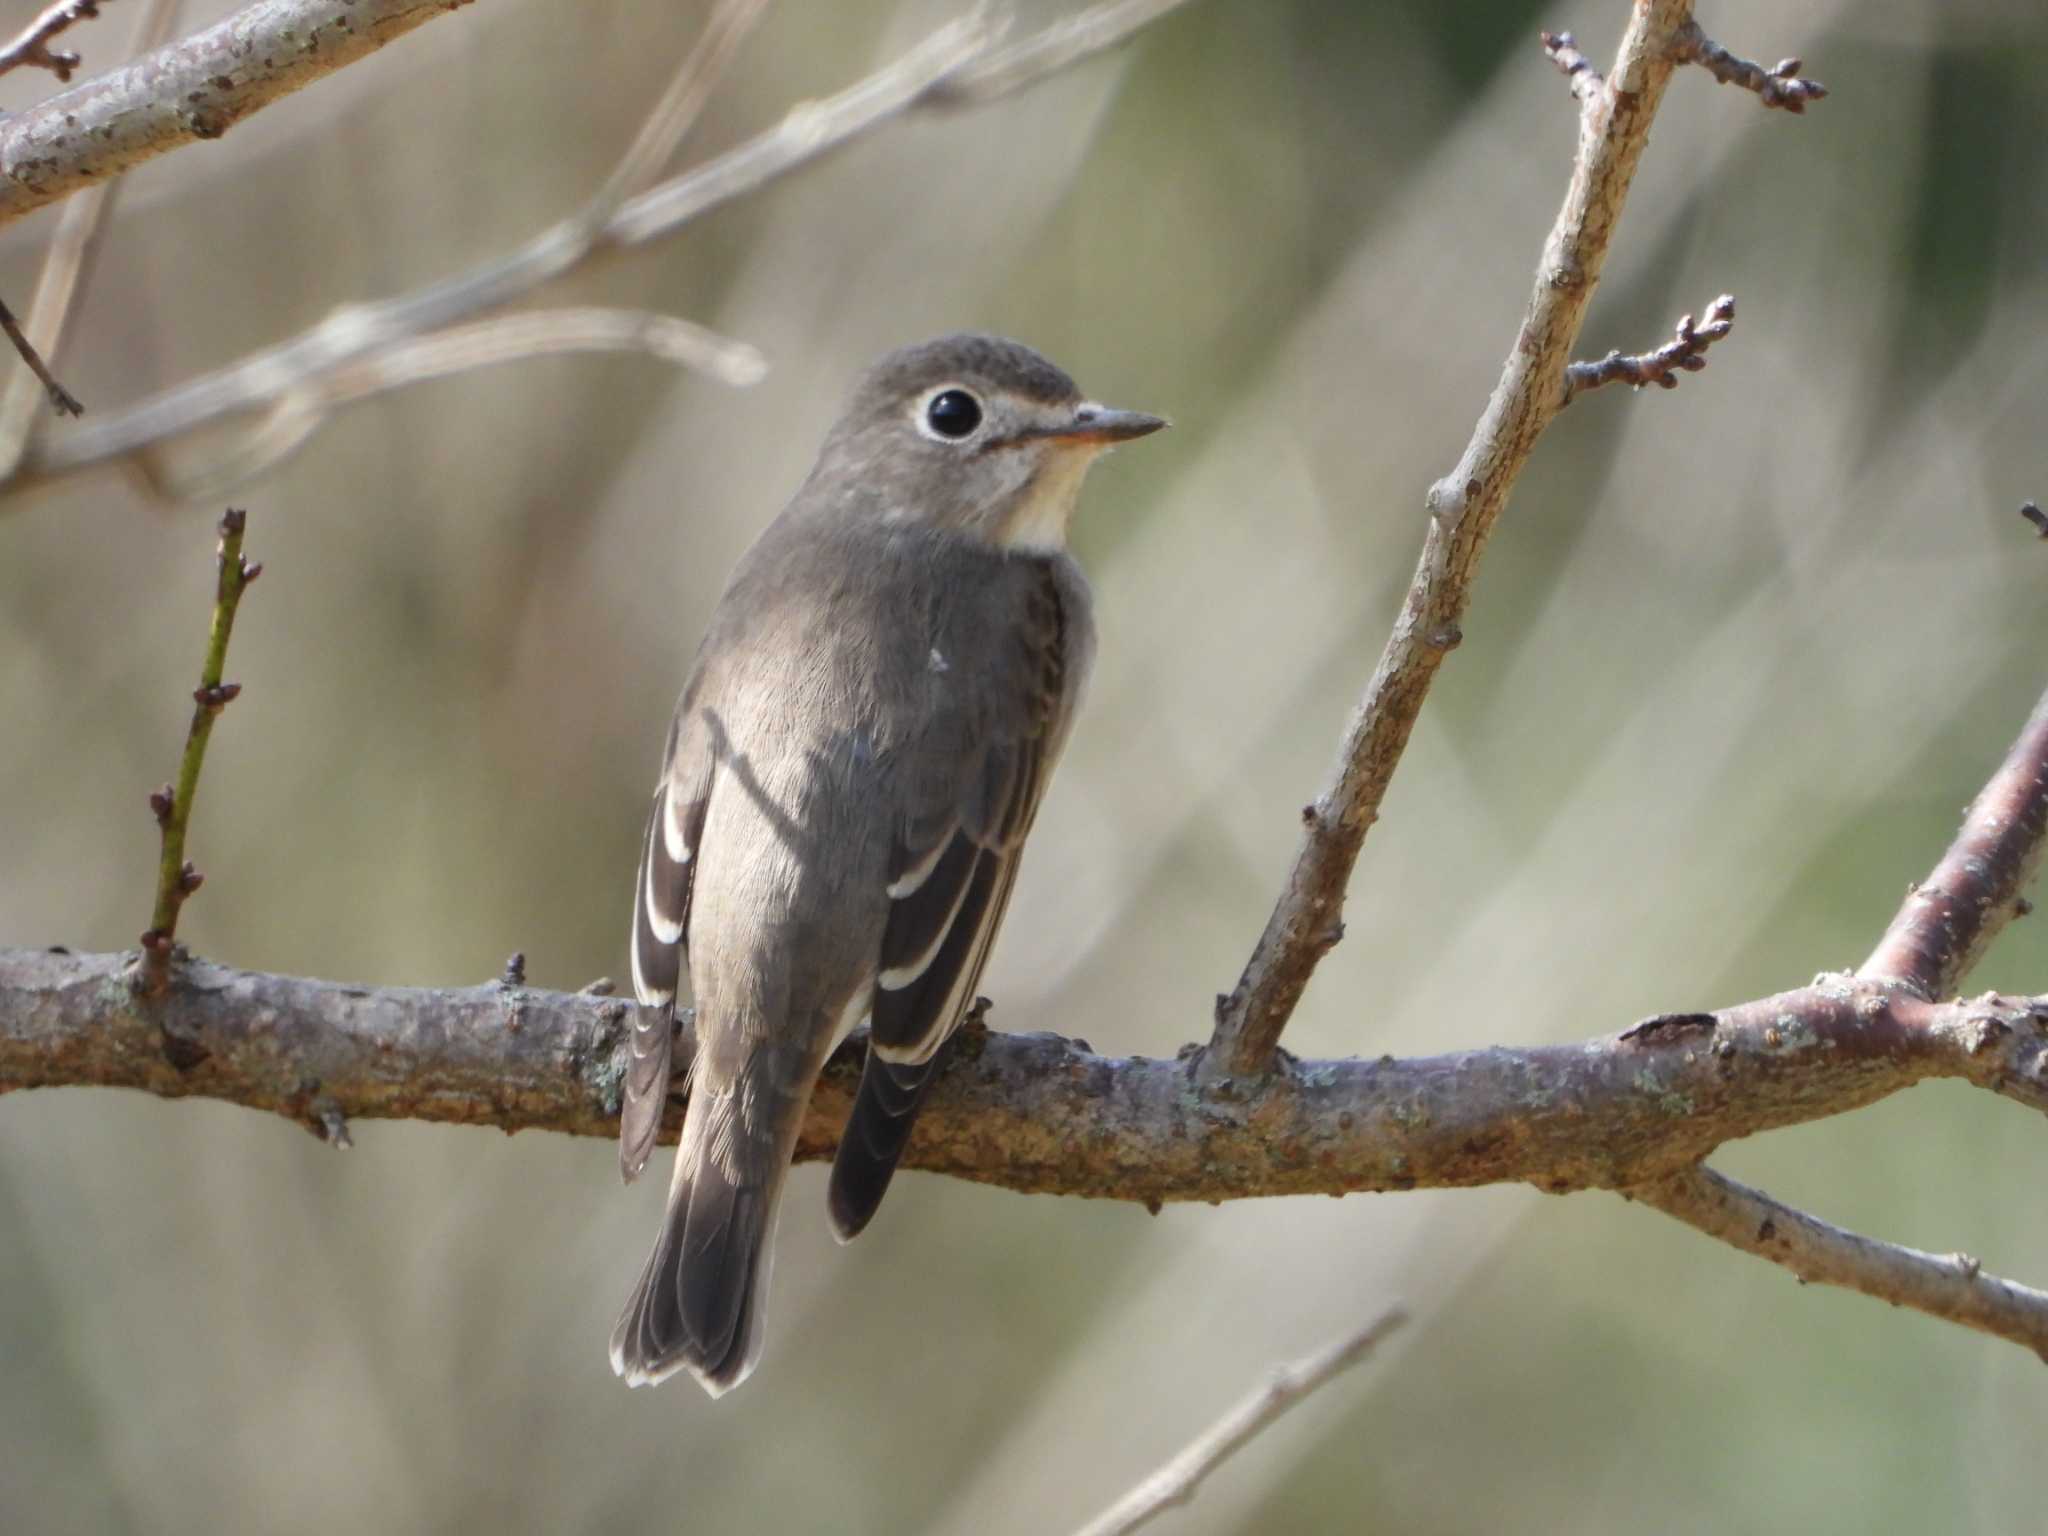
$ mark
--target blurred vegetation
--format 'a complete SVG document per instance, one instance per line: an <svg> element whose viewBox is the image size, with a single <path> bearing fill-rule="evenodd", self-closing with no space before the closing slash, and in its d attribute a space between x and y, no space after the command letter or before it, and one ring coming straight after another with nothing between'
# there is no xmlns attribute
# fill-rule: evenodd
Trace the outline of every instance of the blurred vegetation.
<svg viewBox="0 0 2048 1536"><path fill-rule="evenodd" d="M793 487L856 369L888 345L962 324L1006 330L1044 348L1104 399L1172 414L1177 430L1096 471L1076 538L1101 594L1103 660L987 979L998 1027L1079 1032L1109 1051L1172 1052L1237 975L1413 562L1427 484L1452 463L1497 373L1570 162L1573 104L1533 42L1542 24L1610 53L1623 6L1201 0L1129 49L987 111L907 122L662 244L577 275L549 300L661 307L758 343L776 368L746 394L630 359L552 359L431 384L355 409L279 472L235 494L269 574L241 613L232 671L247 691L216 733L190 851L210 878L182 924L196 949L247 966L391 983L478 980L518 947L543 986L621 973L635 838L674 691L730 563ZM1614 1198L1500 1190L1166 1211L1163 1215L907 1178L872 1235L842 1252L826 1240L818 1169L793 1180L762 1371L732 1399L620 1390L602 1346L655 1223L661 1180L621 1193L605 1145L404 1125L360 1125L352 1154L231 1107L71 1091L12 1096L0 1116L0 1517L17 1531L648 1529L1049 1532L1103 1505L1262 1376L1400 1298L1418 1321L1216 1477L1172 1528L1188 1532L2033 1528L2041 1365L2009 1346L1792 1279ZM1723 289L1740 297L1736 334L1678 392L1587 396L1546 437L1490 552L1474 609L1359 871L1348 931L1288 1036L1300 1053L1402 1052L1589 1035L1650 1012L1733 1002L1859 960L2048 682L2048 567L2012 509L2045 486L2048 15L1992 0L1728 0L1704 20L1739 52L1800 55L1835 94L1800 120L1682 74L1659 121L1582 350L1648 346ZM228 135L147 166L128 185L61 372L89 406L111 408L313 322L335 304L415 286L532 232L595 185L697 30L701 6L503 2L441 21ZM130 946L148 918L154 837L144 797L175 761L211 583L212 506L156 507L112 475L0 512L0 934L7 943ZM2048 1143L2016 1106L1945 1086L1724 1152L1725 1168L1848 1225L2048 1281L2032 1175ZM689 148L709 153L906 46L944 5L780 6ZM1973 984L2041 987L2048 951L2038 919L2004 938ZM0 240L0 294L27 296L50 214ZM101 68L120 33L111 16L82 43Z"/></svg>

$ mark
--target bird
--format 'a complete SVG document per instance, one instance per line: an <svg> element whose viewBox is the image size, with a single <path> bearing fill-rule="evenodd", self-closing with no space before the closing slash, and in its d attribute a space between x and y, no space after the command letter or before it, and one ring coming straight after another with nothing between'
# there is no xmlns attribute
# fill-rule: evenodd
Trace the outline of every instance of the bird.
<svg viewBox="0 0 2048 1536"><path fill-rule="evenodd" d="M639 1009L627 1048L618 1155L628 1183L650 1160L669 1095L677 992L686 980L696 1013L684 1121L662 1228L611 1338L611 1365L630 1386L654 1384L687 1369L714 1398L743 1381L758 1363L780 1197L811 1092L828 1055L863 1022L870 1030L862 1076L828 1181L828 1220L841 1243L865 1229L886 1192L946 1043L970 1007L1018 872L1021 851L1073 722L1095 651L1090 585L1066 546L1069 522L1088 467L1106 450L1166 427L1165 419L1088 400L1067 373L1021 342L960 332L888 353L861 377L799 490L738 563L704 633L668 731L636 876L630 964Z"/></svg>

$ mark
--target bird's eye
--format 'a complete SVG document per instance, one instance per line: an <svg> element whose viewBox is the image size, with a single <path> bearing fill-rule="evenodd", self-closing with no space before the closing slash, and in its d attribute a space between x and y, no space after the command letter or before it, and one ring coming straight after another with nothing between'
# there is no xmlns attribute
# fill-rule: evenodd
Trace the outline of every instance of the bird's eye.
<svg viewBox="0 0 2048 1536"><path fill-rule="evenodd" d="M932 432L944 439L959 440L971 435L983 421L983 409L975 396L964 389L949 388L934 396L926 406L925 419Z"/></svg>

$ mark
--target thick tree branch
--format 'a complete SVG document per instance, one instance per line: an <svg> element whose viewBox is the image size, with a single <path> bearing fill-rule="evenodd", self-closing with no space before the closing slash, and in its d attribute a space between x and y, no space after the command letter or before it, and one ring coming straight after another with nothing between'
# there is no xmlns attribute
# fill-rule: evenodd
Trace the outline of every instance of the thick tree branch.
<svg viewBox="0 0 2048 1536"><path fill-rule="evenodd" d="M1633 1197L1731 1245L1789 1269L1802 1281L1846 1288L2024 1345L2048 1361L2048 1293L1987 1274L1976 1260L1962 1253L1938 1255L1854 1234L1776 1201L1767 1195L1705 1168L1692 1168L1630 1191Z"/></svg>
<svg viewBox="0 0 2048 1536"><path fill-rule="evenodd" d="M101 182L179 145L216 138L257 110L378 49L430 19L459 7L468 0L257 0L219 23L0 121L0 225L84 187Z"/></svg>
<svg viewBox="0 0 2048 1536"><path fill-rule="evenodd" d="M979 11L942 27L892 63L831 98L798 106L776 127L699 166L640 192L623 169L606 186L630 193L616 204L603 195L519 248L408 294L374 303L344 306L308 331L33 448L0 491L42 484L120 459L137 463L153 482L175 493L183 488L156 460L164 444L226 419L275 408L293 394L318 386L327 374L526 297L546 283L608 253L673 235L701 216L783 177L914 111L981 105L1043 80L1117 44L1187 0L1111 0L1031 37L1004 46L998 27ZM229 462L263 463L259 442L229 452ZM628 158L642 168L651 161L636 148Z"/></svg>
<svg viewBox="0 0 2048 1536"><path fill-rule="evenodd" d="M1106 1058L1057 1035L963 1031L923 1108L905 1165L1014 1189L1154 1203L1527 1182L1554 1191L1635 1186L1688 1167L1727 1140L1853 1110L1927 1078L1957 1077L2048 1113L2048 997L1928 1003L1898 988L1833 975L1794 992L1581 1043L1483 1049L1422 1058L1302 1062L1256 1079L1200 1085L1191 1059ZM128 983L135 955L0 950L0 1090L71 1085L127 1086L168 1097L209 1096L311 1123L318 1103L353 1119L408 1118L610 1137L616 1130L622 1046L634 1007L625 1001L493 983L463 990L374 988L241 971L196 960L176 965L161 999L139 997ZM860 1073L857 1041L836 1054L811 1102L798 1156L829 1157ZM681 1083L692 1046L686 1024L677 1043ZM681 1103L671 1105L665 1140L680 1129Z"/></svg>
<svg viewBox="0 0 2048 1536"><path fill-rule="evenodd" d="M1405 1312L1394 1307L1360 1331L1274 1373L1270 1380L1234 1407L1173 1458L1077 1532L1075 1536L1128 1536L1161 1514L1192 1501L1202 1481L1221 1464L1301 1402L1344 1371L1368 1358L1382 1341L1406 1322Z"/></svg>
<svg viewBox="0 0 2048 1536"><path fill-rule="evenodd" d="M1206 1071L1239 1074L1263 1071L1318 962L1342 938L1342 910L1349 878L1442 660L1456 645L1481 553L1538 438L1565 401L1568 364L1663 93L1675 66L1674 39L1690 18L1690 0L1639 0L1608 80L1594 74L1568 38L1544 37L1546 48L1572 78L1582 102L1579 141L1569 186L1542 255L1532 296L1502 375L1456 468L1430 491L1423 552L1396 624L1341 743L1335 773L1314 804L1304 809L1305 837L1287 882L1234 990L1219 1002Z"/></svg>

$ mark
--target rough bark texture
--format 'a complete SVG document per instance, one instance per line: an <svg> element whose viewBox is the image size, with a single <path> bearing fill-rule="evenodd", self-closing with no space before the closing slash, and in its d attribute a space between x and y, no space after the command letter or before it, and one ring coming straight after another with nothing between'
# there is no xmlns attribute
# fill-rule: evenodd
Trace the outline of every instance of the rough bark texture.
<svg viewBox="0 0 2048 1536"><path fill-rule="evenodd" d="M1901 980L1927 998L1953 992L1997 933L2024 909L2024 891L2037 871L2048 840L2048 694L2044 694L2003 764L1969 808L1963 828L1931 876L1913 890L1860 973L1868 978Z"/></svg>
<svg viewBox="0 0 2048 1536"><path fill-rule="evenodd" d="M236 122L469 0L258 0L215 25L50 98L0 122L0 225L182 144L221 137Z"/></svg>
<svg viewBox="0 0 2048 1536"><path fill-rule="evenodd" d="M1931 1004L1902 989L1842 977L1712 1014L1677 1016L1578 1044L1467 1051L1416 1059L1303 1061L1252 1079L1197 1082L1192 1055L1180 1060L1102 1057L1061 1036L973 1031L962 1035L923 1111L905 1165L1020 1190L1155 1202L1528 1182L1553 1191L1637 1185L1692 1164L1728 1139L1852 1110L1929 1077L1958 1077L2048 1110L2048 997ZM219 1098L288 1116L325 1135L344 1120L399 1117L609 1136L615 1132L623 1045L632 1004L495 983L459 990L354 987L187 962L159 1003L137 995L131 955L0 950L0 1089L89 1084ZM810 1108L799 1156L830 1155L858 1079L858 1042L835 1057ZM681 1123L678 1099L663 1137L672 1141Z"/></svg>

